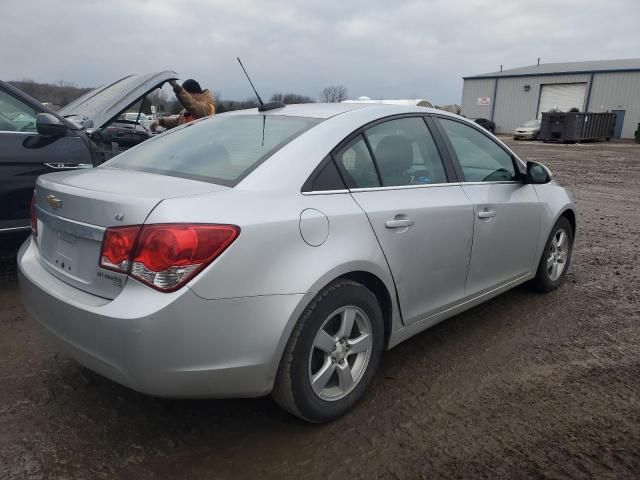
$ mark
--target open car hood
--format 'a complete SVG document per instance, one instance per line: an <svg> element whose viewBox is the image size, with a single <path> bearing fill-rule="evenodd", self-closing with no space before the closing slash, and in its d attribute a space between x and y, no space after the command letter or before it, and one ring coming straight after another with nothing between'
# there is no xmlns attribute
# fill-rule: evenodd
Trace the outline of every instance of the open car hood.
<svg viewBox="0 0 640 480"><path fill-rule="evenodd" d="M99 87L87 93L59 110L58 114L73 121L86 129L97 129L102 127L154 89L169 80L179 78L175 71L163 71L158 73L129 75L108 85Z"/></svg>

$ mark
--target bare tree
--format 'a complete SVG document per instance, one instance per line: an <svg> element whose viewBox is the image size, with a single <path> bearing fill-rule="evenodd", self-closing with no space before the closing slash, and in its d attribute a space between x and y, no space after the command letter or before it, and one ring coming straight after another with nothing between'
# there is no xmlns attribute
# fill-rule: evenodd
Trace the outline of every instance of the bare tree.
<svg viewBox="0 0 640 480"><path fill-rule="evenodd" d="M316 101L310 97L299 94L293 93L277 93L272 95L270 101L275 102L281 102L285 104L292 104L313 103Z"/></svg>
<svg viewBox="0 0 640 480"><path fill-rule="evenodd" d="M218 113L222 113L228 111L238 110L243 109L254 108L258 106L257 98L251 97L243 101L231 100L224 100L219 94L215 99L216 111Z"/></svg>
<svg viewBox="0 0 640 480"><path fill-rule="evenodd" d="M342 101L347 99L347 89L342 85L333 85L324 88L320 95L322 101L328 103L338 103Z"/></svg>

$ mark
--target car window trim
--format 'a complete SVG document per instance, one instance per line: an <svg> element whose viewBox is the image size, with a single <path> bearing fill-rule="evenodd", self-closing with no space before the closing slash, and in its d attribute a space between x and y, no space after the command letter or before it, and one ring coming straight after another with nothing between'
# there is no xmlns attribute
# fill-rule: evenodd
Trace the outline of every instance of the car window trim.
<svg viewBox="0 0 640 480"><path fill-rule="evenodd" d="M351 190L347 189L343 189L339 190L323 190L305 191L301 191L302 195L328 195L345 194L349 194Z"/></svg>
<svg viewBox="0 0 640 480"><path fill-rule="evenodd" d="M373 163L375 169L379 184L379 188L384 186L383 180L378 163L371 145L366 132L367 129L363 129L361 135L364 140L366 146ZM371 128L373 127L369 127L369 129Z"/></svg>
<svg viewBox="0 0 640 480"><path fill-rule="evenodd" d="M456 169L456 165L453 158L451 156L446 144L438 127L437 122L433 119L433 115L429 114L424 116L424 120L435 142L445 169L445 173L449 182L460 182L463 178Z"/></svg>
<svg viewBox="0 0 640 480"><path fill-rule="evenodd" d="M12 134L29 135L33 136L34 135L38 135L38 132L28 132L14 131L0 130L0 134Z"/></svg>
<svg viewBox="0 0 640 480"><path fill-rule="evenodd" d="M459 119L443 115L432 115L433 121L442 137L448 151L454 161L454 166L458 174L461 183L466 184L489 184L512 183L522 183L522 177L523 173L519 163L516 159L515 155L509 150L505 150L505 148L488 135L482 128L467 122L461 121ZM449 120L459 123L477 131L492 142L510 157L515 172L520 176L521 180L497 181L482 182L472 181L466 181L458 156L440 120L441 119Z"/></svg>
<svg viewBox="0 0 640 480"><path fill-rule="evenodd" d="M400 185L377 187L362 187L350 189L350 192L354 193L361 192L377 191L384 190L396 190L428 188L438 188L454 186L461 186L460 182L448 182L444 183L424 184L404 185Z"/></svg>

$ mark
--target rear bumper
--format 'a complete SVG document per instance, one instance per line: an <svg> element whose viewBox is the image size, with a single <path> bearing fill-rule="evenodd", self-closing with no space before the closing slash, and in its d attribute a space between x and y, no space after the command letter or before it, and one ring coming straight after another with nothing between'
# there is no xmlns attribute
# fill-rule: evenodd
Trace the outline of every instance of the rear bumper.
<svg viewBox="0 0 640 480"><path fill-rule="evenodd" d="M20 291L26 310L55 340L67 354L93 371L140 392L158 396L187 398L260 396L270 392L282 349L288 335L289 321L297 312L304 294L280 295L213 300L201 299L187 287L169 294L159 293L130 279L116 299L108 300L81 291L57 279L40 265L37 251L30 238L21 248L18 255Z"/></svg>

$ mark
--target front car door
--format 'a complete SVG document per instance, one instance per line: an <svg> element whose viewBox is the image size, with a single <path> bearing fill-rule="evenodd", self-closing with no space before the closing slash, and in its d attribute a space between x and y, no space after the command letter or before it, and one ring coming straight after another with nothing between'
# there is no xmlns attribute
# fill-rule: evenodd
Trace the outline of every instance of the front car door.
<svg viewBox="0 0 640 480"><path fill-rule="evenodd" d="M465 292L467 296L475 296L523 278L534 271L537 263L535 257L539 235L542 205L533 186L523 183L521 173L514 156L480 129L453 118L438 117L437 121L462 179L462 188L473 203L475 221L472 252Z"/></svg>
<svg viewBox="0 0 640 480"><path fill-rule="evenodd" d="M390 267L396 286L404 323L409 324L424 319L457 302L463 297L473 232L473 206L458 183L448 183L456 178L453 168L442 155L423 117L414 116L386 120L369 127L335 152L334 158L354 198L367 215Z"/></svg>
<svg viewBox="0 0 640 480"><path fill-rule="evenodd" d="M15 89L0 84L0 234L12 232L29 231L29 207L36 179L40 174L82 166L91 167L91 156L87 140L76 131L59 138L42 137L36 130L36 115L45 109L39 110L35 102L22 97Z"/></svg>

